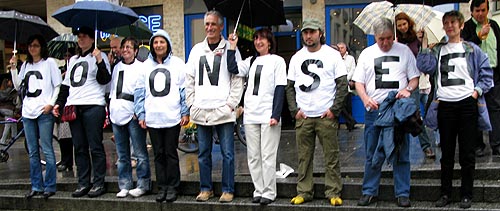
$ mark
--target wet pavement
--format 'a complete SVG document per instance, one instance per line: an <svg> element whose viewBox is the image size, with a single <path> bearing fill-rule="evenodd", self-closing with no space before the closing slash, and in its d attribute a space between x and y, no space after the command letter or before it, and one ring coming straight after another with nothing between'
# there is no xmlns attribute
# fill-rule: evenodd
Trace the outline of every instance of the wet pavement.
<svg viewBox="0 0 500 211"><path fill-rule="evenodd" d="M339 132L341 167L341 171L346 172L362 172L364 163L363 129L363 125L359 124L356 129L350 132L342 125ZM0 180L7 179L25 179L29 178L29 161L28 156L24 148L24 138L20 138L9 151L10 157L8 161L4 163L0 163ZM432 136L432 148L436 154L436 159L427 159L422 151L417 138L412 138L410 149L411 166L412 170L436 170L440 168L439 160L441 156L440 149L435 146L434 139ZM296 170L298 163L295 140L295 131L291 130L283 130L278 152L277 162L287 164ZM179 151L180 164L181 168L181 179L187 181L198 180L198 165L196 153L186 153ZM117 177L117 170L115 164L117 157L115 146L110 138L112 134L111 131L105 131L104 136L104 144L106 152L107 168L106 176ZM235 138L235 167L237 176L248 176L249 172L247 164L246 153L246 147ZM498 167L500 158L491 156L491 151L488 145L485 151L487 155L476 159L476 168L485 168ZM215 144L212 155L213 161L213 174L215 180L221 173L222 159L219 146ZM323 166L322 148L317 141L314 165L313 169L315 173L324 173ZM75 171L65 172L64 173L58 172L59 181L69 181L76 180L76 167ZM56 153L56 157L60 158L59 148L59 144L54 141L54 146ZM155 181L154 164L155 163L151 162L151 167L153 179ZM151 161L153 160L153 154L152 147L148 149ZM456 159L456 166L458 169L458 156ZM384 169L390 169L390 166L385 165ZM484 140L489 140L486 136Z"/></svg>

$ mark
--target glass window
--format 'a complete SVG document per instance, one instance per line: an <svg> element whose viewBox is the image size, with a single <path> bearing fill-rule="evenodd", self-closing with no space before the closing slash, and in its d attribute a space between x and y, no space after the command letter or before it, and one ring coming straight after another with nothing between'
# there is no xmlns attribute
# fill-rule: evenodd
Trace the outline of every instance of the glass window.
<svg viewBox="0 0 500 211"><path fill-rule="evenodd" d="M329 30L330 37L329 44L336 44L340 42L344 42L348 46L349 54L354 56L357 59L362 50L367 47L367 38L365 33L355 25L353 23L356 18L361 12L363 8L362 7L358 8L333 8L329 10L328 14L330 19L330 32Z"/></svg>

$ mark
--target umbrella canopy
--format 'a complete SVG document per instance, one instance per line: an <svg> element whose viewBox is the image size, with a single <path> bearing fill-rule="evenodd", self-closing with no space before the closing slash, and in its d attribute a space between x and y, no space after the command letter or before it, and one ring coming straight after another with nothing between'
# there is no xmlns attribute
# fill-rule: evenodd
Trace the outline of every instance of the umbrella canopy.
<svg viewBox="0 0 500 211"><path fill-rule="evenodd" d="M435 43L440 42L440 41L446 34L444 30L443 29L442 18L444 14L444 13L434 10L435 16L427 25L424 29L428 39L428 43Z"/></svg>
<svg viewBox="0 0 500 211"><path fill-rule="evenodd" d="M44 21L40 17L32 15L26 14L13 10L10 11L0 11L0 39L2 39L14 42L14 50L16 47L16 42L26 43L30 35L40 34L48 41L57 36L59 34L53 29Z"/></svg>
<svg viewBox="0 0 500 211"><path fill-rule="evenodd" d="M148 26L144 24L141 20L138 20L133 23L129 25L122 26L105 30L103 31L112 34L114 34L118 36L125 37L131 36L137 38L135 39L141 40L150 39L153 33L152 32L148 27Z"/></svg>
<svg viewBox="0 0 500 211"><path fill-rule="evenodd" d="M467 3L471 0L387 0L390 2L394 4L422 4L430 6L434 6L442 4L455 3Z"/></svg>
<svg viewBox="0 0 500 211"><path fill-rule="evenodd" d="M422 28L428 24L435 15L432 11L431 7L427 6L412 4L403 4L393 5L392 3L385 1L375 2L371 3L365 7L358 17L354 20L354 24L356 25L367 34L374 34L372 27L373 23L377 20L383 17L389 18L394 22L395 15L401 12L404 12L414 20L418 28Z"/></svg>
<svg viewBox="0 0 500 211"><path fill-rule="evenodd" d="M52 57L59 59L63 59L64 58L64 54L68 51L68 49L72 48L76 49L77 45L77 36L72 34L63 34L59 36L48 42L48 46L49 56ZM76 52L72 52L73 55Z"/></svg>
<svg viewBox="0 0 500 211"><path fill-rule="evenodd" d="M125 25L131 24L137 20L138 16L134 11L129 8L120 6L106 1L79 1L74 4L60 8L51 15L53 17L65 26L74 28L78 28L84 26L100 30L104 30Z"/></svg>
<svg viewBox="0 0 500 211"><path fill-rule="evenodd" d="M222 13L226 17L237 21L238 25L238 20L243 24L252 27L260 26L264 26L279 25L286 24L286 20L284 15L283 0L204 0L208 10L212 10L214 9Z"/></svg>

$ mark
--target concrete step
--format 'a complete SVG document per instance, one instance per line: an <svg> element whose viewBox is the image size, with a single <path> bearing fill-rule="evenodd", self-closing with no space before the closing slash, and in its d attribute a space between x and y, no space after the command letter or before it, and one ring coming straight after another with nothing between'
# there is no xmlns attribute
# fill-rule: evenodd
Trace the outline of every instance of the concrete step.
<svg viewBox="0 0 500 211"><path fill-rule="evenodd" d="M279 198L273 203L267 206L263 206L251 203L251 198L247 197L237 197L230 203L218 203L218 197L211 198L208 202L196 202L193 196L179 196L177 201L170 203L159 203L155 202L155 195L151 194L138 198L133 198L129 197L120 199L116 198L114 193L109 193L97 198L90 198L86 197L76 198L71 198L71 192L66 192L60 191L49 199L45 200L40 197L35 197L29 200L24 198L25 190L2 190L0 193L0 210L26 210L49 211L66 211L99 210L113 211L136 210L146 210L150 211L163 210L167 210L171 211L178 210L202 210L206 211L211 210L240 211L269 210L274 210L279 211L283 210L292 211L313 210L318 211L327 210L331 210L332 206L324 199L318 199L299 205L291 205L288 198ZM417 201L412 201L412 208L401 208L397 207L394 201L380 201L366 207L360 207L356 205L357 200L344 200L344 204L335 208L335 210L343 211L358 210L375 211L398 210L416 210L420 211L435 210L443 210L443 208L435 208L433 202ZM486 203L474 202L468 211L499 210L500 203ZM453 203L447 206L445 210L463 210L458 207L458 203Z"/></svg>
<svg viewBox="0 0 500 211"><path fill-rule="evenodd" d="M421 201L436 201L440 196L440 180L434 179L411 179L411 191L410 195L412 200ZM499 201L500 197L500 183L496 180L476 180L474 184L474 201L491 203ZM342 199L349 200L356 200L360 198L362 187L362 178L353 178L345 177L343 181ZM282 179L278 179L278 197L283 198L293 198L296 194L296 177ZM235 193L236 196L241 197L251 198L254 188L250 177L236 176ZM394 187L392 178L382 178L379 193L379 200L386 201L390 201L394 200ZM2 190L30 190L30 182L27 178L17 180L4 180L0 182L0 189ZM192 180L190 181L182 181L178 190L180 195L195 196L199 193L199 184L198 180ZM57 190L63 192L70 192L75 190L77 186L76 178L59 180L57 186ZM320 200L324 198L324 177L315 177L315 192L314 197ZM118 177L106 177L106 186L109 193L116 193L120 191L117 184ZM452 200L459 201L459 196L460 180L453 180L453 189ZM214 177L214 190L216 194L220 194L221 186L220 179ZM153 191L155 194L157 190L155 181L153 181Z"/></svg>

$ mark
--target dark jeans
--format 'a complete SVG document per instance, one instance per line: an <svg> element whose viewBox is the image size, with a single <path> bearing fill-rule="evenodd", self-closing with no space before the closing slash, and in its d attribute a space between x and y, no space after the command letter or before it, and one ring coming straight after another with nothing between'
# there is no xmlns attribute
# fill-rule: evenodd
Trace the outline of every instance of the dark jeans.
<svg viewBox="0 0 500 211"><path fill-rule="evenodd" d="M80 187L90 187L93 182L93 186L104 186L104 182L106 170L106 159L104 147L102 142L103 138L103 127L105 116L105 110L104 106L92 105L84 105L80 106L77 106L77 119L69 123L71 130L75 153L75 161L77 168L78 183ZM91 175L93 175L93 180L91 183Z"/></svg>
<svg viewBox="0 0 500 211"><path fill-rule="evenodd" d="M441 162L441 194L451 196L455 152L458 135L459 161L461 168L461 197L465 197L472 198L473 183L475 167L475 157L474 148L475 142L473 141L477 135L478 120L478 112L477 101L471 97L465 99L457 102L446 102L440 101L438 109L438 123L440 135L442 155Z"/></svg>
<svg viewBox="0 0 500 211"><path fill-rule="evenodd" d="M60 148L61 154L61 163L59 164L69 167L73 167L73 145L72 138L63 138L65 139L60 139L58 140Z"/></svg>
<svg viewBox="0 0 500 211"><path fill-rule="evenodd" d="M500 84L496 84L489 92L485 94L485 98L487 106L490 122L492 127L492 131L489 131L489 143L493 151L494 150L500 150ZM478 148L484 149L486 146L484 142L482 132L480 132L477 137L478 143Z"/></svg>
<svg viewBox="0 0 500 211"><path fill-rule="evenodd" d="M174 191L179 186L180 182L180 174L179 159L177 149L180 130L180 125L178 125L168 128L148 128L148 129L152 144L154 153L154 158L156 174L156 178L159 190L168 191Z"/></svg>

